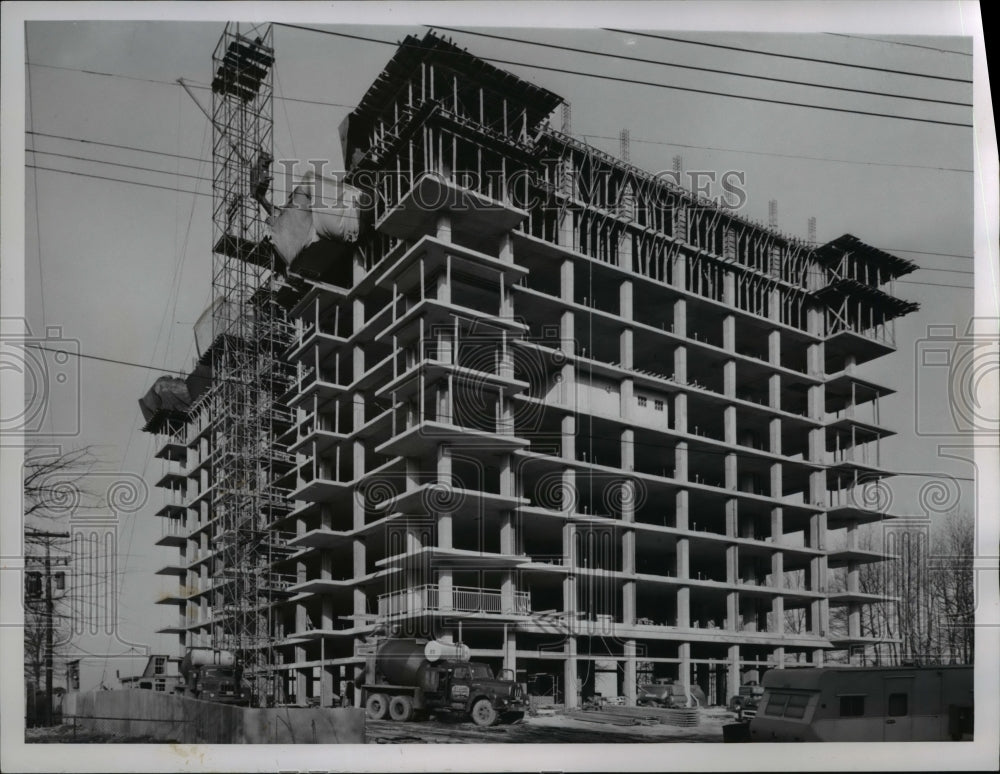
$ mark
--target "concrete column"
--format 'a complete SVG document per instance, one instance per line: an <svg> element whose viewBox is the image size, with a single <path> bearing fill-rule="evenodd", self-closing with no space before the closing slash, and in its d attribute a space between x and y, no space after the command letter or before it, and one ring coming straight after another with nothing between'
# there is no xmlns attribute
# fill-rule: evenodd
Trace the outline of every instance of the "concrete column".
<svg viewBox="0 0 1000 774"><path fill-rule="evenodd" d="M776 647L772 653L772 658L775 664L775 668L780 669L785 668L785 647Z"/></svg>
<svg viewBox="0 0 1000 774"><path fill-rule="evenodd" d="M768 407L781 410L781 376L778 374L772 374L768 379Z"/></svg>
<svg viewBox="0 0 1000 774"><path fill-rule="evenodd" d="M675 525L677 529L685 530L689 530L689 493L686 489L677 491L675 498Z"/></svg>
<svg viewBox="0 0 1000 774"><path fill-rule="evenodd" d="M622 419L629 420L634 416L635 407L634 380L631 378L625 378L621 380L620 395L620 415ZM623 466L624 471L630 469Z"/></svg>
<svg viewBox="0 0 1000 774"><path fill-rule="evenodd" d="M620 317L625 320L633 320L633 283L629 280L623 280L620 286Z"/></svg>
<svg viewBox="0 0 1000 774"><path fill-rule="evenodd" d="M574 301L574 271L575 269L573 260L568 258L563 260L560 266L560 300L571 303Z"/></svg>
<svg viewBox="0 0 1000 774"><path fill-rule="evenodd" d="M561 346L564 352L568 355L576 354L580 349L577 345L575 334L575 320L573 310L567 310L562 313L560 320L560 334Z"/></svg>
<svg viewBox="0 0 1000 774"><path fill-rule="evenodd" d="M511 670L516 680L517 674L516 637L513 627L505 625L504 630L504 647L503 668Z"/></svg>
<svg viewBox="0 0 1000 774"><path fill-rule="evenodd" d="M500 539L500 553L509 555L516 553L515 539L514 515L512 511L502 511L501 516ZM507 569L503 571L501 583L501 610L514 612L515 608L514 594L515 590L514 570ZM503 480L501 480L501 490L503 490ZM503 472L500 477L503 479Z"/></svg>
<svg viewBox="0 0 1000 774"><path fill-rule="evenodd" d="M677 611L677 618L676 625L680 628L689 628L691 624L690 595L690 590L687 586L677 589L676 603ZM688 540L684 540L686 545Z"/></svg>
<svg viewBox="0 0 1000 774"><path fill-rule="evenodd" d="M771 556L771 562L772 586L779 589L784 588L784 568L783 559L784 555L782 551L774 551Z"/></svg>
<svg viewBox="0 0 1000 774"><path fill-rule="evenodd" d="M452 242L452 226L450 213L446 212L439 212L436 220L435 233L436 238L445 242Z"/></svg>
<svg viewBox="0 0 1000 774"><path fill-rule="evenodd" d="M740 684L740 650L739 645L730 645L728 649L727 668L727 701L739 693L738 689Z"/></svg>
<svg viewBox="0 0 1000 774"><path fill-rule="evenodd" d="M723 365L723 392L725 396L732 398L736 398L736 391L737 377L736 364L735 360L727 360Z"/></svg>
<svg viewBox="0 0 1000 774"><path fill-rule="evenodd" d="M780 596L775 596L772 600L772 605L771 609L773 620L773 627L769 633L777 635L784 635L784 598Z"/></svg>
<svg viewBox="0 0 1000 774"><path fill-rule="evenodd" d="M780 366L781 362L781 331L775 330L768 333L768 362L772 365Z"/></svg>
<svg viewBox="0 0 1000 774"><path fill-rule="evenodd" d="M723 343L723 348L728 352L736 352L736 345L735 332L736 324L735 315L728 314L723 317L722 323ZM732 281L732 274L726 274L726 280ZM729 282L724 282L724 284L729 284ZM732 303L731 300L726 303Z"/></svg>
<svg viewBox="0 0 1000 774"><path fill-rule="evenodd" d="M633 331L630 329L624 329L619 336L619 346L620 352L619 357L619 361L624 368L631 368L634 362L633 355L634 350L633 341Z"/></svg>
<svg viewBox="0 0 1000 774"><path fill-rule="evenodd" d="M575 417L571 415L566 415L561 421L561 437L562 459L567 460L575 460L575 455L576 451L575 446L576 435L575 422Z"/></svg>
<svg viewBox="0 0 1000 774"><path fill-rule="evenodd" d="M689 481L688 462L688 445L686 441L678 441L675 446L675 461L673 478L678 481Z"/></svg>
<svg viewBox="0 0 1000 774"><path fill-rule="evenodd" d="M575 636L571 636L566 639L564 649L565 656L564 667L564 681L565 705L567 709L574 709L579 706L580 700L578 681L577 658L577 645Z"/></svg>
<svg viewBox="0 0 1000 774"><path fill-rule="evenodd" d="M775 462L770 467L770 485L769 490L771 498L781 498L783 495L783 468L782 463Z"/></svg>
<svg viewBox="0 0 1000 774"><path fill-rule="evenodd" d="M560 212L559 219L557 226L557 244L562 247L566 247L571 249L575 249L575 241L574 214L571 210L567 209Z"/></svg>
<svg viewBox="0 0 1000 774"><path fill-rule="evenodd" d="M636 582L632 580L626 580L623 585L623 593L622 622L624 626L630 627L635 625L636 615Z"/></svg>
<svg viewBox="0 0 1000 774"><path fill-rule="evenodd" d="M510 232L505 232L500 236L499 243L498 258L501 262L513 264L514 260L513 240Z"/></svg>
<svg viewBox="0 0 1000 774"><path fill-rule="evenodd" d="M852 638L859 638L861 635L861 620L860 616L861 612L859 604L852 603L848 605L848 636Z"/></svg>
<svg viewBox="0 0 1000 774"><path fill-rule="evenodd" d="M777 418L769 420L768 424L769 436L769 451L773 454L782 454L782 420Z"/></svg>
<svg viewBox="0 0 1000 774"><path fill-rule="evenodd" d="M672 328L673 332L676 336L687 337L686 312L686 299L677 299L673 305L673 324ZM683 277L681 286L683 287Z"/></svg>
<svg viewBox="0 0 1000 774"><path fill-rule="evenodd" d="M673 429L679 433L688 433L688 427L687 396L684 392L679 392L674 396L673 405Z"/></svg>
<svg viewBox="0 0 1000 774"><path fill-rule="evenodd" d="M690 643L684 642L678 646L679 665L678 670L679 681L685 691L686 695L690 696L691 680L691 655L690 651L691 647Z"/></svg>
<svg viewBox="0 0 1000 774"><path fill-rule="evenodd" d="M621 457L621 469L626 472L634 470L634 451L635 447L634 438L634 431L631 429L626 429L621 432L621 445L620 449ZM635 502L631 500L628 504L630 509ZM634 485L629 482L632 486L634 491Z"/></svg>
<svg viewBox="0 0 1000 774"><path fill-rule="evenodd" d="M636 702L637 685L636 684L637 679L636 670L637 665L636 650L636 643L634 639L630 639L625 641L623 650L624 654L624 666L623 693L625 700L627 706L635 706Z"/></svg>
<svg viewBox="0 0 1000 774"><path fill-rule="evenodd" d="M437 480L439 485L449 488L453 485L452 470L452 458L448 447L443 444L439 444L437 450ZM442 511L437 513L437 547L447 549L453 547L453 514L449 511Z"/></svg>

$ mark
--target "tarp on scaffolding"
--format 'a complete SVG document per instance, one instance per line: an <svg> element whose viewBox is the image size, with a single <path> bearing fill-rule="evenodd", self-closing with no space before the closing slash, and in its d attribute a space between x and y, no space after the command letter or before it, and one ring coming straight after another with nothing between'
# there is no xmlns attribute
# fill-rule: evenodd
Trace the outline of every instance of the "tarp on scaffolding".
<svg viewBox="0 0 1000 774"><path fill-rule="evenodd" d="M186 380L180 377L166 376L160 376L142 398L138 400L144 421L149 422L158 412L167 412L181 414L186 413L191 404L191 398Z"/></svg>
<svg viewBox="0 0 1000 774"><path fill-rule="evenodd" d="M195 343L199 358L203 358L211 349L216 338L223 332L236 336L242 336L242 327L233 324L241 317L237 303L221 298L216 298L203 312L195 323L194 328ZM242 317L241 324L250 326L254 320L252 310L248 310Z"/></svg>
<svg viewBox="0 0 1000 774"><path fill-rule="evenodd" d="M293 190L286 205L275 208L275 213L267 221L272 230L272 241L276 254L290 267L298 256L309 246L321 240L351 243L356 241L359 233L360 215L359 201L362 194L359 190L336 179L315 176L309 172Z"/></svg>

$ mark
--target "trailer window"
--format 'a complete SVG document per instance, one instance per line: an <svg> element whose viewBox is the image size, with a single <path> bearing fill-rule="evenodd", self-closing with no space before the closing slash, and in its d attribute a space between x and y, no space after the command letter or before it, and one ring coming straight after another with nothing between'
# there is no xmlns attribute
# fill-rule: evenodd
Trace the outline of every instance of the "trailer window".
<svg viewBox="0 0 1000 774"><path fill-rule="evenodd" d="M864 715L864 701L865 697L863 696L840 696L840 717L855 717Z"/></svg>
<svg viewBox="0 0 1000 774"><path fill-rule="evenodd" d="M793 694L789 696L784 716L790 718L804 718L806 707L808 704L809 696L805 694Z"/></svg>
<svg viewBox="0 0 1000 774"><path fill-rule="evenodd" d="M904 693L894 693L889 695L888 700L888 715L894 717L908 715L908 694Z"/></svg>
<svg viewBox="0 0 1000 774"><path fill-rule="evenodd" d="M765 714L775 716L781 716L790 695L781 693L769 694Z"/></svg>

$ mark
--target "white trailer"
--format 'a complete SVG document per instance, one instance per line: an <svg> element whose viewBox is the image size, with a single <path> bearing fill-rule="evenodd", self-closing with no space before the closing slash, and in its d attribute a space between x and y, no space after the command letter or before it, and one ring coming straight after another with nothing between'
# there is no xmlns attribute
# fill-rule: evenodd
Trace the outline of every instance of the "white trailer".
<svg viewBox="0 0 1000 774"><path fill-rule="evenodd" d="M844 667L775 669L765 674L763 682L764 694L750 723L750 742L824 741L847 742L881 741L885 742L971 740L973 729L973 668L969 666L930 666L926 667Z"/></svg>

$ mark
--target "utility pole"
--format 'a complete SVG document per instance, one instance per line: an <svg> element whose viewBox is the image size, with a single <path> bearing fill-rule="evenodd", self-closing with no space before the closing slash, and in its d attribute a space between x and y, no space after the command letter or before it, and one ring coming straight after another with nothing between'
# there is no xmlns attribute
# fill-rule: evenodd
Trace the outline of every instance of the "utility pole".
<svg viewBox="0 0 1000 774"><path fill-rule="evenodd" d="M46 701L43 716L45 726L52 726L52 713L54 657L53 650L54 635L53 634L54 606L51 569L52 565L51 552L52 541L58 539L69 539L69 532L54 532L38 530L28 530L24 539L29 542L43 542L45 547L44 571L45 615L45 691Z"/></svg>

